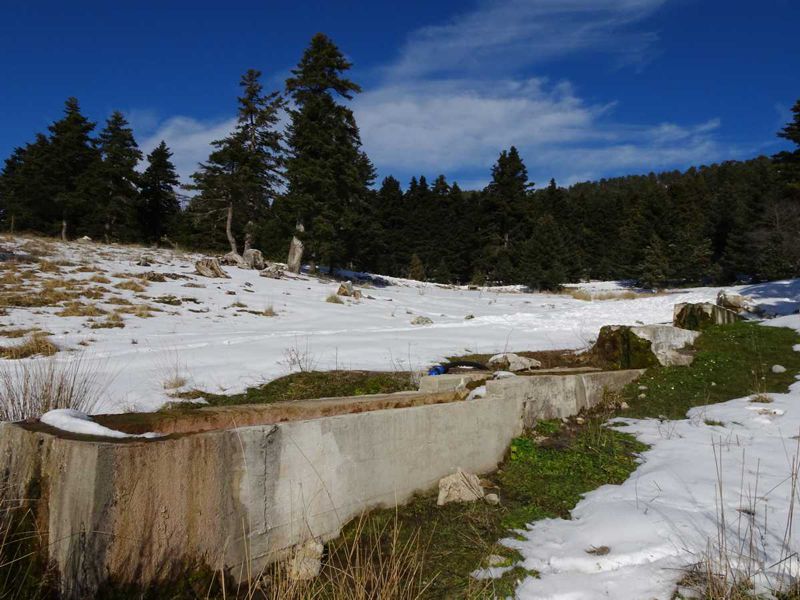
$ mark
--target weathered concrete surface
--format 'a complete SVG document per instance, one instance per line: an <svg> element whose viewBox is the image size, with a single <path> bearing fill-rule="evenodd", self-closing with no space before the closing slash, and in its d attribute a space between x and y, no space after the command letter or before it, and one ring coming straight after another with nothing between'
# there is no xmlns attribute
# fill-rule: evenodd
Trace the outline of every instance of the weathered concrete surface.
<svg viewBox="0 0 800 600"><path fill-rule="evenodd" d="M526 427L533 426L537 420L567 417L578 413L582 410L594 407L603 401L606 391L616 391L638 378L645 371L642 369L631 370L607 371L567 376L545 375L525 377L516 377L486 381L487 394L486 399L499 398L521 402L523 406L523 418Z"/></svg>
<svg viewBox="0 0 800 600"><path fill-rule="evenodd" d="M475 372L453 373L449 373L433 376L423 376L420 381L419 392L430 393L452 392L461 389L466 389L467 384L472 382L485 380L493 375L488 371L473 371Z"/></svg>
<svg viewBox="0 0 800 600"><path fill-rule="evenodd" d="M220 412L224 417L206 416L191 425L215 423L220 429L178 434L173 423L161 423L172 434L160 439L111 440L66 435L44 427L10 423L0 424L0 454L6 459L7 484L26 490L35 498L40 529L47 532L49 559L58 571L65 598L90 597L105 581L141 584L168 578L192 565L204 564L214 569L224 568L234 577L242 580L310 538L324 541L338 535L343 525L366 509L403 503L415 492L434 488L440 479L460 468L475 473L492 471L502 459L510 441L537 419L569 415L601 402L605 388L616 389L636 377L639 371L515 377L487 382L487 398L467 401L452 393L443 394L451 400L415 405L410 394L401 394L402 402L386 409L387 397L378 397L375 411L365 404L370 397L359 398L361 404L338 401L340 414L256 424L256 415L269 420L272 413L249 406L204 409L207 413Z"/></svg>

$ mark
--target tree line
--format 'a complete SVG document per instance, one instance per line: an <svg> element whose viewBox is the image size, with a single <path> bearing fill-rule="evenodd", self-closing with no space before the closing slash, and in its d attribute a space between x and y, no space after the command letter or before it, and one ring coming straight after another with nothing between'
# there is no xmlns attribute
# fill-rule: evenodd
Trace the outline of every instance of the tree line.
<svg viewBox="0 0 800 600"><path fill-rule="evenodd" d="M551 289L579 279L637 279L643 286L795 277L800 273L800 100L793 108L793 121L777 134L796 146L775 156L661 173L614 178L559 187L555 181L536 189L516 148L502 151L491 171L491 182L482 190L464 190L441 174L430 182L421 174L404 187L391 175L376 186L375 169L362 148L358 125L347 103L362 90L345 76L351 64L328 36L316 34L281 91L264 92L259 71L249 70L241 77L236 126L228 136L214 142L207 160L198 166L190 184L180 187L169 149L163 141L144 158L122 113L114 111L95 137L96 125L83 116L76 98L67 99L62 118L6 159L0 178L0 226L9 231L32 231L69 238L86 236L107 241L162 243L238 254L253 246L269 257L284 261L291 246L290 267L326 265L447 283L525 284L534 289ZM281 114L288 114L288 125L281 131Z"/></svg>

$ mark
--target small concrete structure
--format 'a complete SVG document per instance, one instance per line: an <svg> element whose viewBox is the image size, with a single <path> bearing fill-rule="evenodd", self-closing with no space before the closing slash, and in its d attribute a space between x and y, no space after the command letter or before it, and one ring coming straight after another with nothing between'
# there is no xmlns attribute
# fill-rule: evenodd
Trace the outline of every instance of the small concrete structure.
<svg viewBox="0 0 800 600"><path fill-rule="evenodd" d="M5 458L5 488L20 491L20 497L32 498L39 530L46 532L48 559L58 573L63 598L90 598L106 582L141 585L169 578L190 564L225 570L240 581L312 539L323 542L338 535L343 525L366 509L402 504L414 493L435 488L441 478L461 468L472 473L492 472L503 458L510 441L538 419L568 416L602 401L606 390L616 390L638 377L640 370L573 374L513 377L486 381L487 397L466 402L462 392L419 392L262 405L200 408L171 415L114 415L96 419L107 426L132 432L146 426L165 434L162 438L109 439L69 434L35 423L0 423L0 454ZM422 390L460 385L455 376L424 379Z"/></svg>

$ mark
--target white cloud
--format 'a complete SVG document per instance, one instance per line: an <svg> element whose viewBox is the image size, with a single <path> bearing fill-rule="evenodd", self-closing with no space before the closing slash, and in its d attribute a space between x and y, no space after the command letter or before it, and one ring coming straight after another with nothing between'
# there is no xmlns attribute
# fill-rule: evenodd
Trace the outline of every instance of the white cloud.
<svg viewBox="0 0 800 600"><path fill-rule="evenodd" d="M154 131L143 140L140 145L143 152L147 154L163 140L173 153L173 162L183 183L191 182L190 175L196 170L199 163L207 160L211 147L211 142L225 137L233 130L236 122L235 118L220 119L205 121L183 116L176 116L168 119L159 124Z"/></svg>
<svg viewBox="0 0 800 600"><path fill-rule="evenodd" d="M629 123L618 118L619 102L586 102L567 81L552 81L528 73L540 63L570 54L589 51L613 56L613 60L643 65L658 36L640 29L642 20L651 15L668 0L483 0L473 9L444 24L425 27L410 34L396 61L382 68L383 79L352 102L365 147L381 175L394 174L403 180L413 174L447 174L449 178L477 184L484 181L500 150L517 145L535 181L541 184L553 176L562 184L616 174L683 167L719 159L723 152L715 137L720 121L713 119L694 125L671 123ZM142 145L148 151L164 138L174 152L176 164L184 182L208 154L210 141L225 136L234 126L234 118L202 121L188 117L174 117L161 123Z"/></svg>
<svg viewBox="0 0 800 600"><path fill-rule="evenodd" d="M484 0L472 11L461 15L444 24L425 27L410 35L398 61L388 70L395 77L414 77L475 71L485 72L486 68L504 71L549 60L583 50L590 49L616 55L625 62L639 62L645 59L647 50L657 38L655 33L629 30L630 25L653 13L667 0Z"/></svg>

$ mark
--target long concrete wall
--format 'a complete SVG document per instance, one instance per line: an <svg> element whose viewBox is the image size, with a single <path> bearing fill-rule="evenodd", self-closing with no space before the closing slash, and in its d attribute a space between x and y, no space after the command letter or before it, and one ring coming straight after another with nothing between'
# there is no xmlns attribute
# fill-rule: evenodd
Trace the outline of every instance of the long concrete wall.
<svg viewBox="0 0 800 600"><path fill-rule="evenodd" d="M601 400L604 388L619 388L637 375L638 371L557 376L521 377L487 382L487 398L335 415L311 419L180 434L152 440L116 441L69 437L23 424L0 424L0 454L6 458L6 482L41 498L38 504L39 523L48 534L50 559L60 574L65 597L77 598L92 594L104 581L142 583L165 578L193 563L228 569L235 578L247 578L309 536L325 540L337 535L344 524L367 508L400 504L416 492L433 488L440 478L459 468L478 473L492 471L502 459L510 441L537 418L570 415Z"/></svg>

